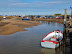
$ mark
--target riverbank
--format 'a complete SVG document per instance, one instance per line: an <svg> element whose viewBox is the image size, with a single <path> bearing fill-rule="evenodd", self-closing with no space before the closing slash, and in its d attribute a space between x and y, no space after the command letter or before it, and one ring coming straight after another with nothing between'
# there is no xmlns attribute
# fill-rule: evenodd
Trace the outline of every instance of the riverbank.
<svg viewBox="0 0 72 54"><path fill-rule="evenodd" d="M26 21L22 20L24 21L20 20L1 20L0 23L0 35L8 35L21 31L27 31L27 30L23 28L26 28L39 25L40 23L39 22L31 21Z"/></svg>
<svg viewBox="0 0 72 54"><path fill-rule="evenodd" d="M15 16L17 17L13 16L7 16L5 20L1 20L0 23L0 35L7 35L15 33L21 31L27 31L27 30L23 28L25 28L39 25L41 23L33 21L28 21L22 20L21 21L22 17L19 17ZM32 17L34 18L30 20L32 20L45 21L55 22L59 23L64 24L64 19L59 19L53 18L51 19L47 18L49 19L42 18L38 18ZM69 21L67 21L66 23L68 26ZM72 28L71 31L69 28L70 32L72 32ZM3 16L0 17L1 19ZM8 27L9 29L7 32ZM69 23L72 24L72 22ZM67 30L68 30L68 29L67 28ZM9 31L10 31L10 32L9 33Z"/></svg>
<svg viewBox="0 0 72 54"><path fill-rule="evenodd" d="M58 19L54 18L50 19L39 18L35 18L32 20L36 20L45 21L57 22L58 23L64 24L64 19Z"/></svg>

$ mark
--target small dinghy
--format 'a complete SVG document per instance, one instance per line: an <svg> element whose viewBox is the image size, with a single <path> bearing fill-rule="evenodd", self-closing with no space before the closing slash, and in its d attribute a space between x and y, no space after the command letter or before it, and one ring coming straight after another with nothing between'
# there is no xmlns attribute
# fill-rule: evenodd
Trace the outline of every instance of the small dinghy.
<svg viewBox="0 0 72 54"><path fill-rule="evenodd" d="M30 20L30 18L22 18L22 20Z"/></svg>
<svg viewBox="0 0 72 54"><path fill-rule="evenodd" d="M42 41L41 39L41 46L47 48L56 48L60 46L62 44L63 34L61 31L57 30L52 32L51 32L46 35L43 39Z"/></svg>

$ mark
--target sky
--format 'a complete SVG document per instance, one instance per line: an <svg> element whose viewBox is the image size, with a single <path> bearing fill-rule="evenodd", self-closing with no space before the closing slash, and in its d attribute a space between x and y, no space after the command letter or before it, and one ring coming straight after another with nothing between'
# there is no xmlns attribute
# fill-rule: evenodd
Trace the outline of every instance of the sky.
<svg viewBox="0 0 72 54"><path fill-rule="evenodd" d="M72 6L72 0L0 0L0 15L49 15L60 14L64 14L64 9L67 9L67 14L71 14L71 11L70 6Z"/></svg>

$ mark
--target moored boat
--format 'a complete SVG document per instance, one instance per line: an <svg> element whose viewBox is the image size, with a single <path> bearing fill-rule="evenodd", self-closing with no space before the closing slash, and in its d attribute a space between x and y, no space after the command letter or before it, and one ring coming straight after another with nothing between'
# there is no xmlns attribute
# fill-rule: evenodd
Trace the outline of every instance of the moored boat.
<svg viewBox="0 0 72 54"><path fill-rule="evenodd" d="M55 31L53 31L47 34L41 41L41 46L47 48L56 48L60 46L62 44L63 34L61 31L57 30Z"/></svg>
<svg viewBox="0 0 72 54"><path fill-rule="evenodd" d="M22 20L30 20L30 18L22 18Z"/></svg>

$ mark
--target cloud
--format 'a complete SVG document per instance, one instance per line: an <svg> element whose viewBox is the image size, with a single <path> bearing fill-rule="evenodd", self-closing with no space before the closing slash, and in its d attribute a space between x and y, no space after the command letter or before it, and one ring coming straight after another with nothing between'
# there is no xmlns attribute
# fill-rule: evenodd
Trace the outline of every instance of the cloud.
<svg viewBox="0 0 72 54"><path fill-rule="evenodd" d="M12 2L22 2L19 0L7 0L5 1Z"/></svg>
<svg viewBox="0 0 72 54"><path fill-rule="evenodd" d="M69 2L67 1L51 1L47 2L39 1L34 1L36 2L28 3L12 3L11 6L24 7L41 7L50 5L59 4L64 4Z"/></svg>
<svg viewBox="0 0 72 54"><path fill-rule="evenodd" d="M4 8L5 7L11 7L11 4L16 3L22 2L18 0L1 0L0 3L0 7Z"/></svg>
<svg viewBox="0 0 72 54"><path fill-rule="evenodd" d="M30 3L12 3L14 4L10 4L13 5L26 5Z"/></svg>
<svg viewBox="0 0 72 54"><path fill-rule="evenodd" d="M45 2L43 3L50 4L57 4L68 3L68 1L53 1L51 2Z"/></svg>
<svg viewBox="0 0 72 54"><path fill-rule="evenodd" d="M7 2L5 2L5 1L1 3L0 1L0 6L5 7L47 7L54 6L56 4L65 4L70 2L67 1L50 1L46 2L42 1L35 1L31 3L24 3L26 2L23 3L22 1L18 0L7 0Z"/></svg>

